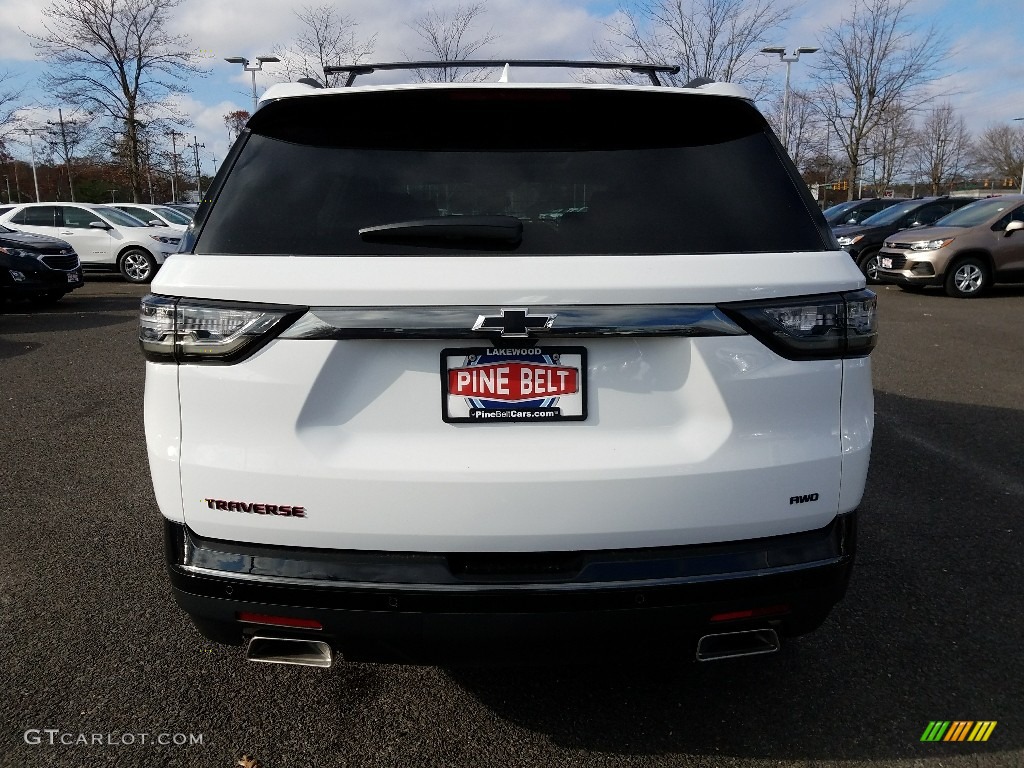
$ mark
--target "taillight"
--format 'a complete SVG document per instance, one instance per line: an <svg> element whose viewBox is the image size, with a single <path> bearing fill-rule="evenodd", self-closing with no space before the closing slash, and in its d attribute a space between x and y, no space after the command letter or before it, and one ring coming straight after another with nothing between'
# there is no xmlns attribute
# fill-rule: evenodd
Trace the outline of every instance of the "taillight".
<svg viewBox="0 0 1024 768"><path fill-rule="evenodd" d="M861 357L870 354L877 340L877 317L876 296L872 291L864 289L856 292L722 305L718 307L744 329L782 357L793 360Z"/></svg>
<svg viewBox="0 0 1024 768"><path fill-rule="evenodd" d="M155 362L204 363L234 363L249 356L275 337L305 311L306 307L297 307L172 298L148 294L142 300L140 310L140 344L146 358Z"/></svg>
<svg viewBox="0 0 1024 768"><path fill-rule="evenodd" d="M715 623L783 615L791 612L790 605L777 605L774 606L717 613L710 618L710 621Z"/></svg>

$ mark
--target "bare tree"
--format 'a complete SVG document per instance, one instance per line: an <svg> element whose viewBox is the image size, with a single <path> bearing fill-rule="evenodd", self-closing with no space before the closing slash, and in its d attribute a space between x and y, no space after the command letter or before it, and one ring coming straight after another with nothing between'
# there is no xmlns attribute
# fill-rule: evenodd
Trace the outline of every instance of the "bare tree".
<svg viewBox="0 0 1024 768"><path fill-rule="evenodd" d="M58 108L58 121L47 121L47 129L44 139L50 154L64 164L68 178L70 201L75 202L74 182L73 178L72 165L79 149L90 137L90 129L93 119L93 115L86 113L65 116L62 109Z"/></svg>
<svg viewBox="0 0 1024 768"><path fill-rule="evenodd" d="M797 168L803 170L813 159L826 151L826 137L814 93L793 89L790 93L788 123L784 131L783 124L786 118L784 114L784 99L781 94L776 98L771 99L765 109L766 118L776 134L788 136L790 156Z"/></svg>
<svg viewBox="0 0 1024 768"><path fill-rule="evenodd" d="M56 0L43 10L43 35L31 35L37 54L51 65L42 84L64 101L109 119L124 136L120 144L134 201L140 201L144 179L140 135L140 121L150 122L158 117L172 114L165 99L188 92L187 78L206 73L197 65L200 55L187 36L171 34L168 29L171 13L183 0Z"/></svg>
<svg viewBox="0 0 1024 768"><path fill-rule="evenodd" d="M1024 121L1015 125L998 125L987 128L978 139L974 148L973 158L981 171L998 179L1012 180L1012 186L1020 187L1021 181L1022 167L1024 167Z"/></svg>
<svg viewBox="0 0 1024 768"><path fill-rule="evenodd" d="M853 199L856 174L864 162L865 143L897 103L913 112L931 99L925 87L935 80L947 55L948 45L934 26L916 27L908 11L911 0L854 0L850 16L824 32L821 51L812 64L812 76L822 94L822 113L842 140L849 163L849 199Z"/></svg>
<svg viewBox="0 0 1024 768"><path fill-rule="evenodd" d="M671 84L678 86L697 78L741 83L757 98L767 91L769 64L760 53L761 47L773 42L791 16L793 6L773 0L642 0L633 7L622 6L612 22L605 24L610 36L592 47L598 59L680 65L680 75L666 77ZM628 73L615 73L617 78L630 79Z"/></svg>
<svg viewBox="0 0 1024 768"><path fill-rule="evenodd" d="M480 16L486 12L485 2L478 2L464 6L460 4L453 9L440 11L435 6L408 26L422 39L418 50L429 58L447 62L467 61L475 53L500 38L491 30L471 38L471 29ZM485 70L469 70L456 66L416 71L416 77L422 82L439 82L480 81L490 74ZM415 60L406 53L406 60Z"/></svg>
<svg viewBox="0 0 1024 768"><path fill-rule="evenodd" d="M883 193L891 187L895 179L905 171L915 136L910 113L901 103L895 103L884 113L878 125L869 138L869 145L871 164L871 182L876 194Z"/></svg>
<svg viewBox="0 0 1024 768"><path fill-rule="evenodd" d="M297 38L288 45L275 48L274 52L282 61L276 72L287 82L309 77L321 82L325 80L325 66L358 63L373 52L376 44L376 34L364 40L356 36L357 23L352 17L339 13L334 6L325 4L317 6L305 6L294 14L303 24L302 30ZM332 87L340 84L340 75L333 75L326 79L325 84Z"/></svg>
<svg viewBox="0 0 1024 768"><path fill-rule="evenodd" d="M11 132L21 126L21 120L18 115L24 90L13 83L13 75L9 72L0 72L0 162L13 162L8 139Z"/></svg>
<svg viewBox="0 0 1024 768"><path fill-rule="evenodd" d="M23 89L15 85L12 73L4 71L0 73L0 144L2 144L5 136L14 128L18 127L19 121L17 113L21 106L21 100L23 93Z"/></svg>
<svg viewBox="0 0 1024 768"><path fill-rule="evenodd" d="M971 137L963 117L958 115L948 102L934 108L927 114L915 136L913 152L914 168L919 178L925 178L931 186L931 194L937 195L963 177L972 150Z"/></svg>
<svg viewBox="0 0 1024 768"><path fill-rule="evenodd" d="M231 142L239 136L251 115L247 110L235 110L224 115L224 123L228 130L229 142Z"/></svg>

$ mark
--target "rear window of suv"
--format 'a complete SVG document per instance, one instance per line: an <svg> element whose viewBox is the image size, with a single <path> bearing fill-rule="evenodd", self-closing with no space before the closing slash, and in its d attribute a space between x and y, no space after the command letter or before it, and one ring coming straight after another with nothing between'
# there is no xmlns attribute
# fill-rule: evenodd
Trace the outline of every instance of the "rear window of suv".
<svg viewBox="0 0 1024 768"><path fill-rule="evenodd" d="M762 116L749 103L732 98L666 92L551 89L423 88L313 95L271 102L256 113L215 193L216 199L197 226L196 253L329 255L428 254L436 252L510 250L520 254L691 253L807 251L831 248L825 224L788 160L781 155ZM359 232L367 227L445 219L449 237L443 241L409 238L379 242ZM477 222L477 216L522 222L521 239L514 243L458 239L459 225Z"/></svg>

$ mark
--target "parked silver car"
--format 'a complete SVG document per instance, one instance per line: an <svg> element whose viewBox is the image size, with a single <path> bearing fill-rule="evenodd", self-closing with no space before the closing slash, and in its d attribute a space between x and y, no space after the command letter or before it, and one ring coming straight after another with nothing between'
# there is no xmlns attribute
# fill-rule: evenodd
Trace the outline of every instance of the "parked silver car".
<svg viewBox="0 0 1024 768"><path fill-rule="evenodd" d="M887 239L879 253L877 277L883 282L894 283L907 290L921 290L930 285L943 286L948 295L959 298L977 297L994 282L1024 282L1024 214L1024 195L1006 195L977 201L947 215L930 227L901 231Z"/></svg>

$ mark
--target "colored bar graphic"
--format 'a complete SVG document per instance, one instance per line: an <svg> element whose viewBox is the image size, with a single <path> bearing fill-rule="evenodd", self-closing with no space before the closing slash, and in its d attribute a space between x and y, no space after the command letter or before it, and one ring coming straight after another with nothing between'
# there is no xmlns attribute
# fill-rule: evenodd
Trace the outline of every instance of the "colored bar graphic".
<svg viewBox="0 0 1024 768"><path fill-rule="evenodd" d="M979 742L988 741L998 721L930 721L920 739L923 742L961 742L966 741Z"/></svg>
<svg viewBox="0 0 1024 768"><path fill-rule="evenodd" d="M941 741L950 725L950 721L930 721L925 731L922 735L920 741L925 742Z"/></svg>
<svg viewBox="0 0 1024 768"><path fill-rule="evenodd" d="M951 726L946 736L943 741L963 741L973 723L972 721L954 721Z"/></svg>
<svg viewBox="0 0 1024 768"><path fill-rule="evenodd" d="M987 741L991 735L997 723L996 721L979 721L968 738L968 741Z"/></svg>

